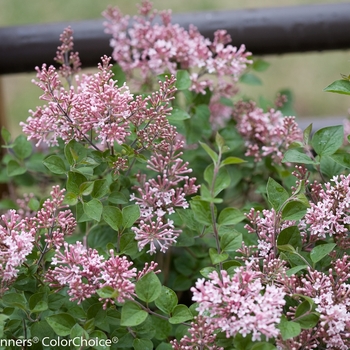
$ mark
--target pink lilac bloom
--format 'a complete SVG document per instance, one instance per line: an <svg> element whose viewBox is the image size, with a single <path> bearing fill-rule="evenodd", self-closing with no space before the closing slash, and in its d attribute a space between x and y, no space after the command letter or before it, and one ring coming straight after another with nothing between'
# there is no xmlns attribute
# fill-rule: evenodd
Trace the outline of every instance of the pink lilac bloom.
<svg viewBox="0 0 350 350"><path fill-rule="evenodd" d="M185 335L180 341L174 340L170 342L174 350L202 349L215 350L222 350L225 348L215 345L216 336L215 331L215 326L206 322L206 317L200 316L194 317L194 322L191 322L191 326L188 330L189 335Z"/></svg>
<svg viewBox="0 0 350 350"><path fill-rule="evenodd" d="M78 52L72 52L74 47L73 36L73 30L69 27L67 27L60 36L60 41L63 43L58 48L56 54L55 61L60 64L59 72L61 76L67 79L69 84L71 84L71 77L79 72L81 64Z"/></svg>
<svg viewBox="0 0 350 350"><path fill-rule="evenodd" d="M281 219L280 215L278 215L274 209L262 211L263 216L261 217L259 212L252 208L246 216L250 223L245 226L249 233L253 233L257 235L258 240L258 244L257 248L259 253L259 257L268 258L275 258L277 253L276 249L277 239L280 232L287 227L294 226L296 222L285 220L280 224Z"/></svg>
<svg viewBox="0 0 350 350"><path fill-rule="evenodd" d="M252 270L248 265L236 269L235 273L231 278L225 270L220 271L221 277L216 270L209 275L209 280L199 279L191 290L193 293L193 301L198 303L198 309L199 315L205 315L207 323L213 325L216 329L226 332L226 336L230 337L234 336L238 333L244 337L252 333L252 341L260 341L263 334L267 339L275 337L280 333L276 326L279 324L285 302L284 298L285 294L282 289L273 285L268 285L264 286L261 281L261 273Z"/></svg>
<svg viewBox="0 0 350 350"><path fill-rule="evenodd" d="M35 236L36 230L33 228L29 228L25 220L21 219L20 215L17 214L15 210L9 210L7 213L1 216L0 235L0 293L4 292L7 288L7 285L12 283L16 279L19 268L26 260L27 255L31 253L34 247Z"/></svg>
<svg viewBox="0 0 350 350"><path fill-rule="evenodd" d="M42 208L37 212L35 216L29 220L29 224L37 228L37 235L43 229L47 232L45 233L47 245L46 249L59 248L63 243L65 237L72 234L75 230L76 226L76 221L70 209L67 209L68 205L63 204L65 188L61 190L59 186L53 186L50 194L51 198L49 198L43 203Z"/></svg>
<svg viewBox="0 0 350 350"><path fill-rule="evenodd" d="M231 90L230 99L237 91L237 81L248 65L252 63L249 57L251 53L247 52L243 44L238 48L231 45L231 38L224 29L215 32L213 42L202 36L196 27L190 25L188 31L176 24L171 24L171 11L159 11L160 23L152 23L158 12L152 9L151 3L147 0L142 2L139 11L139 15L134 17L133 21L129 27L130 18L122 14L117 7L109 7L103 14L107 20L105 24L107 33L112 35L111 44L113 48L113 57L130 78L136 70L140 70L142 79L139 83L140 88L144 83L151 82L153 76L169 72L174 75L179 68L189 71L192 82L190 90L205 95L209 89L213 94L213 100L210 105L212 112L212 123L222 123L221 118L226 118L227 110L223 116L222 112L228 108L218 106L218 96L227 96L221 92Z"/></svg>
<svg viewBox="0 0 350 350"><path fill-rule="evenodd" d="M294 141L302 141L302 132L296 122L294 117L284 117L280 111L272 109L265 112L253 102L238 102L233 112L233 118L237 124L237 129L244 139L247 149L246 156L252 156L256 162L260 161L266 156L271 155L273 162L277 164L281 163L284 153Z"/></svg>
<svg viewBox="0 0 350 350"><path fill-rule="evenodd" d="M102 288L106 286L110 287L117 291L117 295L115 299L107 298L100 298L100 301L104 301L104 308L106 308L108 303L113 304L116 302L121 303L125 302L126 299L131 299L134 294L135 284L131 281L136 275L136 268L131 268L133 263L128 261L126 257L114 256L113 249L110 252L110 258L106 260L100 271L99 288Z"/></svg>
<svg viewBox="0 0 350 350"><path fill-rule="evenodd" d="M339 241L348 240L348 225L350 222L350 175L347 176L342 175L338 176L334 176L329 182L325 184L325 188L317 188L317 195L318 201L315 203L310 203L310 208L308 208L305 217L305 228L302 232L303 235L310 234L310 240L316 239L322 239L333 236L336 241Z"/></svg>
<svg viewBox="0 0 350 350"><path fill-rule="evenodd" d="M44 202L41 209L37 212L30 211L27 205L30 199L35 197L32 195L26 195L23 200L18 200L20 207L18 214L14 209L1 216L0 235L0 277L2 290L5 290L4 282L9 284L15 280L20 266L26 261L28 255L36 247L40 253L37 263L39 265L46 253L53 248L59 248L63 243L64 237L73 233L76 226L76 222L70 210L63 210L67 208L63 203L65 190L61 190L58 185L53 187L50 193L51 197ZM44 245L42 245L41 236L45 236Z"/></svg>
<svg viewBox="0 0 350 350"><path fill-rule="evenodd" d="M37 80L33 82L44 92L40 99L47 101L46 105L37 107L35 111L30 111L31 116L21 125L29 140L35 140L37 147L43 142L50 146L57 146L59 138L66 143L73 139L97 150L104 150L109 149L114 155L114 143L121 145L130 142L136 152L153 149L172 133L172 128L167 119L172 109L170 103L176 90L174 76L167 77L164 82L159 82L159 90L145 97L139 95L135 98L126 85L119 87L113 78L111 58L103 55L102 62L98 66L99 72L94 74L74 75L74 83L66 87L59 77L67 78L68 70L72 74L76 72L75 68L58 71L52 66L48 67L44 64L41 69L37 67ZM63 35L63 43L58 52L57 60L64 65L68 65L64 60L67 54L67 50L71 48L71 30L67 28ZM123 157L115 163L116 171L124 170L127 165ZM131 130L135 131L136 139L130 141Z"/></svg>
<svg viewBox="0 0 350 350"><path fill-rule="evenodd" d="M177 139L175 132L172 139L168 143L163 145L163 150L158 150L149 158L147 167L160 175L147 181L146 176L139 174L137 177L140 185L134 187L138 193L138 197L134 192L129 199L139 204L141 217L137 227L131 228L135 233L135 238L138 242L138 247L140 251L148 244L150 244L150 249L147 253L154 254L158 247L161 252L166 252L169 246L174 244L181 231L175 228L172 221L166 217L175 212L175 208L180 208L187 209L189 205L185 197L198 191L199 186L195 184L196 178L191 178L187 175L193 171L188 168L188 163L181 159L182 154L183 142Z"/></svg>
<svg viewBox="0 0 350 350"><path fill-rule="evenodd" d="M284 341L278 337L277 344L279 349L315 349L320 348L345 350L350 348L350 285L347 283L350 277L350 260L348 255L345 255L340 259L335 260L332 265L327 274L319 271L309 269L306 275L299 277L299 282L295 281L295 289L290 291L290 295L304 295L313 299L316 305L315 311L319 314L319 321L313 329L302 330L302 333L292 341ZM293 319L295 312L295 308L287 312L292 321Z"/></svg>
<svg viewBox="0 0 350 350"><path fill-rule="evenodd" d="M108 286L114 289L116 295L115 299L105 298L100 298L104 303L104 308L106 308L108 303L114 304L116 302L122 303L127 299L133 299L135 285L133 281L136 275L136 268L131 268L133 262L129 262L126 257L114 256L113 251L110 251L110 256L107 260L94 249L84 247L80 241L74 244L69 244L64 242L64 251L57 250L55 255L52 259L51 265L56 267L49 270L46 274L46 280L52 288L59 290L68 286L68 293L71 301L76 301L80 303L84 300L96 294L98 289Z"/></svg>

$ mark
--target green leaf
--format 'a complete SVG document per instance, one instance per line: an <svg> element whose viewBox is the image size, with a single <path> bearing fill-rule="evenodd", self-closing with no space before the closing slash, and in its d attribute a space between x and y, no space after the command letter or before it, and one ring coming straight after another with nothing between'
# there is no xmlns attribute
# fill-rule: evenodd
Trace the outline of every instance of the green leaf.
<svg viewBox="0 0 350 350"><path fill-rule="evenodd" d="M333 176L338 175L344 172L344 167L338 163L333 160L331 156L327 155L320 157L320 172L330 178L333 178Z"/></svg>
<svg viewBox="0 0 350 350"><path fill-rule="evenodd" d="M316 153L321 156L334 154L343 144L344 133L344 129L342 125L334 126L323 128L315 132L312 138L311 144Z"/></svg>
<svg viewBox="0 0 350 350"><path fill-rule="evenodd" d="M92 181L88 181L83 183L79 186L79 191L81 195L86 196L90 195L94 187L94 182Z"/></svg>
<svg viewBox="0 0 350 350"><path fill-rule="evenodd" d="M29 309L30 309L32 313L42 312L48 309L47 297L47 293L41 292L43 293L36 293L30 296L28 304L29 304Z"/></svg>
<svg viewBox="0 0 350 350"><path fill-rule="evenodd" d="M289 277L296 274L298 272L305 269L305 271L308 267L308 265L299 265L297 266L296 266L286 271L287 276Z"/></svg>
<svg viewBox="0 0 350 350"><path fill-rule="evenodd" d="M214 188L214 197L216 197L221 191L225 189L229 186L231 182L231 178L228 171L225 167L221 167L223 168L220 168L216 176ZM214 164L211 164L205 169L204 174L204 178L210 186L211 186L214 176Z"/></svg>
<svg viewBox="0 0 350 350"><path fill-rule="evenodd" d="M277 349L273 344L266 342L257 342L249 349L252 350L275 350Z"/></svg>
<svg viewBox="0 0 350 350"><path fill-rule="evenodd" d="M89 335L86 330L84 330L77 322L71 330L70 335L70 339L72 339L77 338L77 342L74 341L75 344L76 342L77 347L82 348L84 347L83 339L89 339Z"/></svg>
<svg viewBox="0 0 350 350"><path fill-rule="evenodd" d="M252 68L256 71L261 72L265 71L270 65L268 62L261 59L257 59L253 61L253 63Z"/></svg>
<svg viewBox="0 0 350 350"><path fill-rule="evenodd" d="M91 196L94 198L101 198L106 195L109 191L109 187L108 183L106 179L100 179L94 181L93 189L91 193Z"/></svg>
<svg viewBox="0 0 350 350"><path fill-rule="evenodd" d="M312 312L308 314L300 317L300 315L295 322L296 322L299 324L302 329L309 329L315 327L319 321L319 316L316 312Z"/></svg>
<svg viewBox="0 0 350 350"><path fill-rule="evenodd" d="M103 209L103 218L107 224L117 231L122 227L123 219L122 213L120 209L118 207L110 206L104 206Z"/></svg>
<svg viewBox="0 0 350 350"><path fill-rule="evenodd" d="M212 264L215 265L220 263L228 259L229 255L227 253L223 252L222 252L219 254L215 248L210 248L209 250L209 254Z"/></svg>
<svg viewBox="0 0 350 350"><path fill-rule="evenodd" d="M133 233L125 233L121 236L120 243L120 252L121 254L125 254L131 256L135 255L139 252L137 242L135 239L135 234Z"/></svg>
<svg viewBox="0 0 350 350"><path fill-rule="evenodd" d="M241 247L242 245L242 233L241 233L237 231L228 231L230 232L226 232L221 236L220 237L220 246L223 252L231 251L235 251Z"/></svg>
<svg viewBox="0 0 350 350"><path fill-rule="evenodd" d="M199 231L202 229L202 225L199 224L195 219L193 211L191 210L179 208L175 210L177 211L176 212L179 216L182 221L182 223L186 225L190 230Z"/></svg>
<svg viewBox="0 0 350 350"><path fill-rule="evenodd" d="M118 236L115 231L110 226L99 223L98 225L94 225L90 230L87 237L87 245L92 248L97 248L95 249L101 248L106 249L108 251L113 248L111 247L106 247L109 244L117 244L118 240Z"/></svg>
<svg viewBox="0 0 350 350"><path fill-rule="evenodd" d="M96 290L97 293L100 298L114 298L118 297L118 293L115 289L110 286L106 286L100 289Z"/></svg>
<svg viewBox="0 0 350 350"><path fill-rule="evenodd" d="M194 107L194 113L190 119L184 121L185 131L186 135L186 139L188 144L197 143L200 139L205 138L209 138L212 133L212 127L209 119L211 114L210 110L207 104L200 104Z"/></svg>
<svg viewBox="0 0 350 350"><path fill-rule="evenodd" d="M133 302L129 301L126 301L122 308L121 313L121 326L130 327L136 326L142 323L147 319L148 313L139 306Z"/></svg>
<svg viewBox="0 0 350 350"><path fill-rule="evenodd" d="M59 175L64 174L67 172L66 167L63 160L58 156L54 155L51 155L44 160L43 163L52 173L57 174Z"/></svg>
<svg viewBox="0 0 350 350"><path fill-rule="evenodd" d="M33 197L33 198L30 199L28 203L28 208L32 210L33 211L38 211L40 207L40 203L37 199Z"/></svg>
<svg viewBox="0 0 350 350"><path fill-rule="evenodd" d="M117 86L121 88L126 81L126 75L119 64L115 63L114 62L112 69L113 74L114 72L113 80L116 80L117 82Z"/></svg>
<svg viewBox="0 0 350 350"><path fill-rule="evenodd" d="M92 167L80 166L82 167L77 167L72 169L72 171L79 173L85 176L89 177L93 176L94 168Z"/></svg>
<svg viewBox="0 0 350 350"><path fill-rule="evenodd" d="M301 328L299 324L295 322L291 321L288 321L285 315L282 315L280 323L278 326L279 330L280 328L281 335L283 340L285 340L293 338L297 336L301 333Z"/></svg>
<svg viewBox="0 0 350 350"><path fill-rule="evenodd" d="M61 314L56 314L49 316L46 317L45 320L50 326L58 336L66 336L70 334L71 330L74 326L76 323L74 319L70 314L66 313L59 313Z"/></svg>
<svg viewBox="0 0 350 350"><path fill-rule="evenodd" d="M348 153L339 153L341 154L335 153L337 154L332 154L330 157L338 164L346 168L350 169L350 154Z"/></svg>
<svg viewBox="0 0 350 350"><path fill-rule="evenodd" d="M242 83L248 84L249 85L258 86L262 85L262 83L261 79L256 76L255 74L249 73L245 73L240 77L239 81Z"/></svg>
<svg viewBox="0 0 350 350"><path fill-rule="evenodd" d="M282 161L284 163L291 163L310 164L315 164L315 162L308 156L299 150L297 149L288 149L284 155L284 157Z"/></svg>
<svg viewBox="0 0 350 350"><path fill-rule="evenodd" d="M10 176L10 177L24 174L26 172L26 168L22 167L16 160L11 159L8 163L7 166L7 175Z"/></svg>
<svg viewBox="0 0 350 350"><path fill-rule="evenodd" d="M80 186L87 181L86 177L84 175L74 172L70 172L72 171L68 172L67 187L67 192L71 192L77 195L78 197L81 193L80 190Z"/></svg>
<svg viewBox="0 0 350 350"><path fill-rule="evenodd" d="M246 218L244 214L238 209L230 207L226 208L224 208L220 213L218 219L218 224L221 225L233 225L237 224L242 221Z"/></svg>
<svg viewBox="0 0 350 350"><path fill-rule="evenodd" d="M24 135L19 135L15 140L13 145L12 148L15 154L18 158L22 160L29 157L31 155L32 151L32 144L27 139Z"/></svg>
<svg viewBox="0 0 350 350"><path fill-rule="evenodd" d="M219 150L222 151L224 149L225 145L225 141L223 137L221 136L219 132L217 132L215 136L215 142Z"/></svg>
<svg viewBox="0 0 350 350"><path fill-rule="evenodd" d="M209 278L209 274L216 270L214 267L206 267L202 269L201 268L200 273L201 275L206 278Z"/></svg>
<svg viewBox="0 0 350 350"><path fill-rule="evenodd" d="M313 248L310 254L310 256L311 260L315 263L319 261L330 253L336 246L336 244L334 243L328 243L326 244L322 244L317 246Z"/></svg>
<svg viewBox="0 0 350 350"><path fill-rule="evenodd" d="M213 203L222 203L223 201L224 200L220 198L216 198L212 197L211 193L208 188L205 184L202 184L200 189L201 199L206 202Z"/></svg>
<svg viewBox="0 0 350 350"><path fill-rule="evenodd" d="M304 130L303 135L303 140L305 146L306 144L306 147L309 143L310 136L312 129L313 124L312 123Z"/></svg>
<svg viewBox="0 0 350 350"><path fill-rule="evenodd" d="M191 200L190 205L194 215L194 217L198 222L203 224L206 225L212 225L212 221L210 208L210 204L207 202L200 200L193 200L195 199Z"/></svg>
<svg viewBox="0 0 350 350"><path fill-rule="evenodd" d="M301 316L305 314L307 314L312 311L313 305L314 307L314 301L310 302L310 300L306 299L300 304L299 304L296 310L295 314L295 318L299 318Z"/></svg>
<svg viewBox="0 0 350 350"><path fill-rule="evenodd" d="M103 209L102 203L98 200L96 199L92 199L92 200L88 202L84 202L83 205L84 213L90 218L99 222L100 221Z"/></svg>
<svg viewBox="0 0 350 350"><path fill-rule="evenodd" d="M50 339L52 339L56 337L55 333L45 320L40 320L31 324L30 328L31 336L32 340L35 336L36 337L41 340L46 337ZM33 348L35 348L34 345Z"/></svg>
<svg viewBox="0 0 350 350"><path fill-rule="evenodd" d="M192 84L192 82L189 74L187 70L178 70L176 76L176 81L175 85L178 90L186 90L190 88Z"/></svg>
<svg viewBox="0 0 350 350"><path fill-rule="evenodd" d="M282 230L278 236L277 241L277 245L280 246L286 245L290 245L296 248L301 248L302 244L302 242L300 232L297 226L291 226Z"/></svg>
<svg viewBox="0 0 350 350"><path fill-rule="evenodd" d="M152 350L154 349L152 340L146 339L141 339L135 338L133 341L133 346L134 350Z"/></svg>
<svg viewBox="0 0 350 350"><path fill-rule="evenodd" d="M139 280L137 281L135 289L138 298L147 303L149 303L157 299L161 293L162 287L158 277L157 278L156 274L152 271L145 275Z"/></svg>
<svg viewBox="0 0 350 350"><path fill-rule="evenodd" d="M140 216L140 210L139 206L135 204L136 205L132 205L124 207L122 210L123 223L123 227L128 228L130 228L136 221Z"/></svg>
<svg viewBox="0 0 350 350"><path fill-rule="evenodd" d="M342 94L350 95L350 82L346 80L336 80L325 88L324 89L325 92L330 92Z"/></svg>
<svg viewBox="0 0 350 350"><path fill-rule="evenodd" d="M114 204L125 204L129 203L129 201L127 197L122 193L118 191L113 191L108 197L108 201Z"/></svg>
<svg viewBox="0 0 350 350"><path fill-rule="evenodd" d="M1 135L5 143L5 144L9 144L11 141L11 133L3 126L2 125L1 131Z"/></svg>
<svg viewBox="0 0 350 350"><path fill-rule="evenodd" d="M287 244L283 245L279 245L277 246L278 250L283 251L289 252L292 253L296 253L296 252L295 248L291 245L290 244Z"/></svg>
<svg viewBox="0 0 350 350"><path fill-rule="evenodd" d="M155 305L163 312L168 315L170 315L175 307L178 303L178 299L176 293L171 289L165 286L161 286L161 292L159 296L155 301Z"/></svg>
<svg viewBox="0 0 350 350"><path fill-rule="evenodd" d="M173 324L177 324L185 322L194 318L191 312L187 306L182 304L180 304L174 307L172 314L172 317L169 318L169 323Z"/></svg>
<svg viewBox="0 0 350 350"><path fill-rule="evenodd" d="M7 293L2 296L2 301L5 306L7 306L19 308L23 310L26 310L26 301L25 297L21 294L17 293Z"/></svg>
<svg viewBox="0 0 350 350"><path fill-rule="evenodd" d="M268 200L272 206L276 211L276 213L287 200L288 200L289 196L288 192L279 184L273 179L269 178L267 185L266 191L267 191Z"/></svg>
<svg viewBox="0 0 350 350"><path fill-rule="evenodd" d="M188 119L190 119L190 115L186 112L180 109L176 108L175 107L172 111L170 116L168 116L168 119L170 122L175 121L180 121Z"/></svg>
<svg viewBox="0 0 350 350"><path fill-rule="evenodd" d="M63 203L67 205L72 206L76 205L78 203L78 199L77 195L71 192L67 192L69 193L65 193L64 201Z"/></svg>
<svg viewBox="0 0 350 350"><path fill-rule="evenodd" d="M217 163L218 159L218 154L214 151L206 144L202 142L199 141L199 143L206 152L208 154L215 164Z"/></svg>
<svg viewBox="0 0 350 350"><path fill-rule="evenodd" d="M225 97L220 97L220 98L219 102L225 106L232 107L234 107L234 101L233 103L232 99Z"/></svg>
<svg viewBox="0 0 350 350"><path fill-rule="evenodd" d="M284 207L282 211L282 219L285 220L299 220L303 218L306 213L307 209L307 208L304 203L301 202L297 200L295 200L287 203Z"/></svg>
<svg viewBox="0 0 350 350"><path fill-rule="evenodd" d="M247 161L237 157L234 157L231 156L226 158L221 162L220 167L227 165L234 164L239 164L244 163Z"/></svg>
<svg viewBox="0 0 350 350"><path fill-rule="evenodd" d="M69 164L73 166L74 164L78 163L84 159L87 155L87 149L80 143L75 140L71 140L65 147L64 149L64 153L67 160Z"/></svg>

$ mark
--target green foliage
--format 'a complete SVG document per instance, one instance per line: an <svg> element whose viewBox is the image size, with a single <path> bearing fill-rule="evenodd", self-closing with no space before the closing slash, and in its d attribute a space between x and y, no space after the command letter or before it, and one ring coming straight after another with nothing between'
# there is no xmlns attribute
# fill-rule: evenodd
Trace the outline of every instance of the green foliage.
<svg viewBox="0 0 350 350"><path fill-rule="evenodd" d="M336 175L346 175L350 166L349 146L344 144L344 127L330 126L312 133L312 124L305 129L301 138L290 144L289 149L281 149L284 161L276 162L271 154L260 160L248 155L246 145L252 141L239 133L236 120L230 117L223 127L212 123L214 111L212 97L219 105L235 110L237 98L217 96L207 87L205 95L190 90L192 83L189 70L179 69L176 73L176 94L166 119L177 129L185 141L186 149L175 151L176 157L187 161L200 189L195 195L185 195L189 173L185 171L171 180L178 184L175 201L186 200L189 204L174 205L176 213L170 213L170 204L161 197L153 198L154 184L148 180L152 177L159 185L162 192L168 194L168 184L161 176L170 172L168 165L157 178L148 162L157 147L173 152L172 144L146 148L146 140L136 138L138 125L131 126L126 143L108 143L99 149L92 134L82 141L73 139L64 145L60 139L58 147L34 153L32 144L22 135L15 138L3 127L1 131L5 151L0 172L0 182L22 192L33 189L36 194L27 198L27 215L33 215L44 208L52 183L66 190L63 205L55 210L55 216L70 210L78 224L73 234L64 238L68 244L80 242L103 259L125 257L135 269L129 279L134 288L127 299L120 298L119 285L125 275L119 275L119 266L114 266L117 287L105 284L80 303L70 300L69 285L54 293L55 287L44 278L48 269L53 268L55 249L49 241L60 227L53 217L49 228L37 228L35 234L36 243L24 263L18 267L18 276L3 294L0 301L0 337L6 339L21 339L28 334L39 339L50 338L116 340L111 346L95 345L93 349L172 349L169 340L182 338L199 312L198 305L191 300L196 282L200 277L210 281L216 271L220 277L225 273L231 278L237 273L237 268L247 269L245 262L256 256L259 261L253 268L258 270L257 278L265 287L284 283L281 279L293 276L302 284L315 269L326 276L333 267L334 257L349 254L349 250L336 235L307 236L309 222L304 218L320 199L310 185L315 179L324 189L326 181ZM303 331L319 327L321 318L314 299L301 294L286 294L286 301L278 328L283 341L298 337ZM211 335L216 337L215 344L226 349L269 350L276 349L276 339L263 336L260 340L253 340L252 334L228 336L218 327ZM147 225L157 251L154 257L142 245L142 237L136 240L136 231L143 225ZM155 201L159 213L158 221L167 226L161 233L152 231L156 222L150 222L144 209L155 211ZM173 245L166 253L158 252L160 244L171 238L167 230L173 226L180 233ZM350 87L346 79L330 84L324 91L350 94ZM249 71L240 77L241 84L260 85L261 79ZM111 69L120 88L128 78L118 64ZM286 116L293 112L292 92L285 90L289 102L279 109ZM264 72L270 65L258 58L252 65L253 72ZM0 209L21 208L14 198L0 201ZM150 80L134 96L152 96L153 86ZM267 259L257 247L265 238L271 246ZM143 196L143 191L149 195L141 206L131 198ZM262 97L260 106L266 112L272 104ZM264 265L270 259L281 264L279 270L274 271L274 264ZM295 164L302 165L298 179L293 174ZM86 275L81 281L81 290L89 284ZM69 273L81 271L79 266L69 266ZM169 72L153 78L165 81ZM146 121L139 129L148 131ZM116 168L119 161L126 167ZM87 272L96 279L95 271ZM164 160L158 155L154 162ZM256 142L261 149L263 141ZM182 189L180 181L187 182ZM267 266L272 272L266 273ZM161 103L154 108L162 108ZM63 244L59 249L64 252Z"/></svg>
<svg viewBox="0 0 350 350"><path fill-rule="evenodd" d="M331 92L341 94L350 95L350 82L347 80L343 79L341 80L337 80L332 83L325 88L324 87L324 91L329 92Z"/></svg>

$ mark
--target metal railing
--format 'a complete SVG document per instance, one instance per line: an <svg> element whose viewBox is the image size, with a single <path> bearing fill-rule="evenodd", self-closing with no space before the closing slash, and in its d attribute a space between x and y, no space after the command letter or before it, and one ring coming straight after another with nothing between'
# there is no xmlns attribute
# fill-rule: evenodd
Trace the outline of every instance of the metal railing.
<svg viewBox="0 0 350 350"><path fill-rule="evenodd" d="M235 45L245 44L248 50L257 55L279 54L295 52L318 51L346 49L350 49L350 2L345 3L309 5L303 6L264 8L243 10L188 13L178 13L173 15L173 23L178 23L186 29L190 23L195 25L203 35L210 38L216 29L226 29L231 36ZM110 53L111 49L109 43L110 36L104 33L103 19L78 22L45 24L25 26L7 27L0 28L0 74L6 74L33 71L35 66L44 62L48 64L54 64L53 60L59 41L59 35L69 24L74 31L75 48L79 53L84 67L95 66L102 55Z"/></svg>
<svg viewBox="0 0 350 350"><path fill-rule="evenodd" d="M172 22L177 23L186 28L191 24L195 25L204 36L211 38L216 29L226 29L233 39L233 45L245 44L248 50L258 55L280 54L298 52L350 49L350 2L345 3L251 9L240 10L173 14ZM109 45L110 36L104 33L103 19L97 20L8 27L0 28L0 75L25 72L34 72L34 67L45 61L48 65L55 64L53 60L59 41L59 36L65 27L70 25L74 31L75 50L79 52L84 68L95 66L102 55L111 53L112 49ZM315 129L331 124L342 122L340 117L331 120L321 119L299 120L305 128L309 122L314 122ZM3 110L0 114L0 126L6 124ZM3 107L2 98L0 93L0 107Z"/></svg>

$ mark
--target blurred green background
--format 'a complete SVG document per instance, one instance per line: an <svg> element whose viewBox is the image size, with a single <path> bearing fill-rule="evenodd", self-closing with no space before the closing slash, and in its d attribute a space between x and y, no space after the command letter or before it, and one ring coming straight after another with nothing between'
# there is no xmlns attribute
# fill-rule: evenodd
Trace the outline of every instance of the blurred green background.
<svg viewBox="0 0 350 350"><path fill-rule="evenodd" d="M335 80L340 78L340 73L350 74L350 47L349 50L267 56L261 57L271 64L268 70L258 75L264 84L260 86L247 86L241 85L241 89L245 94L256 98L263 96L268 99L273 99L278 90L287 88L292 90L294 97L294 106L298 118L313 117L323 118L347 116L350 105L350 99L344 95L331 94L323 92L323 88ZM109 5L117 5L126 14L136 14L139 1L133 0L71 0L0 0L0 26L25 25L29 24L53 22L65 22L101 18L101 13ZM35 75L33 70L33 74L4 75L1 79L3 98L7 127L15 134L20 132L18 125L19 121L24 120L28 117L28 109L35 109L41 91L30 82ZM244 0L189 0L168 1L154 0L154 7L161 10L170 8L177 13L194 11L219 10L230 10L246 8L250 8L299 5L317 3L339 3L337 0ZM44 62L38 62L39 66Z"/></svg>

